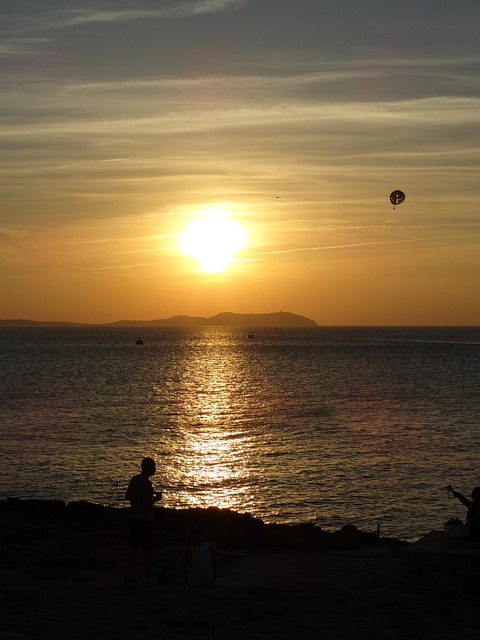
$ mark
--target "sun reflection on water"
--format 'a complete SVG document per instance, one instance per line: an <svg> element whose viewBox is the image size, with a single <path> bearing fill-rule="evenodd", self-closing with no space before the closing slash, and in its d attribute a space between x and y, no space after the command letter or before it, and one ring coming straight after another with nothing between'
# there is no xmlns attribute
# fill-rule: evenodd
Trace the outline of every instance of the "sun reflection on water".
<svg viewBox="0 0 480 640"><path fill-rule="evenodd" d="M238 418L248 401L242 392L245 376L243 356L230 345L223 344L217 333L213 333L205 348L205 341L199 349L194 343L183 361L181 374L178 381L177 400L178 404L177 423L179 446L171 453L166 466L168 490L165 495L165 506L215 507L241 510L252 498L248 495L252 485L241 480L249 476L246 463L253 445L251 433L246 432Z"/></svg>

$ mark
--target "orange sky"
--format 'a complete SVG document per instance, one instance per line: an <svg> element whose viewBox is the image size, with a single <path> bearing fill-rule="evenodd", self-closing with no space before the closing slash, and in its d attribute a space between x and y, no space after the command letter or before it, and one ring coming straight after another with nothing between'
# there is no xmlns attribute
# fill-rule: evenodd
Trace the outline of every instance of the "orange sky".
<svg viewBox="0 0 480 640"><path fill-rule="evenodd" d="M401 13L373 0L357 5L349 2L269 1L166 2L104 2L102 12L85 2L79 10L66 10L62 1L48 0L29 14L7 0L0 30L1 127L0 184L2 199L0 218L0 317L103 323L123 319L155 319L179 314L210 316L225 310L241 313L292 311L326 325L478 325L480 320L480 218L478 210L480 105L477 67L480 5L466 1L463 12L440 0L434 25L419 3L406 0ZM181 233L193 218L208 214L240 224L248 240L220 273L200 273L197 262L180 251ZM404 189L407 201L394 210L387 199L392 189ZM209 243L209 255L226 246L230 238L218 237ZM198 253L206 243L199 233Z"/></svg>

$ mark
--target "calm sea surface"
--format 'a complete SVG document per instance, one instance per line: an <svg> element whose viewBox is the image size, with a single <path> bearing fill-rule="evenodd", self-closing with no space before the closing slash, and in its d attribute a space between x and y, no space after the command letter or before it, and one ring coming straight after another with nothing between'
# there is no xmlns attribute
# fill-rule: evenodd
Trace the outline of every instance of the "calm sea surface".
<svg viewBox="0 0 480 640"><path fill-rule="evenodd" d="M449 483L466 494L480 482L480 328L352 328L258 329L250 340L245 328L143 329L144 346L135 345L138 329L113 327L27 328L0 328L0 496L92 501L122 507L126 484L146 455L157 459L156 487L164 489L164 507L217 506L250 513L269 522L313 522L330 531L350 522L365 530L375 530L378 522L384 535L413 538L442 525L450 516L464 517L465 509L442 489Z"/></svg>

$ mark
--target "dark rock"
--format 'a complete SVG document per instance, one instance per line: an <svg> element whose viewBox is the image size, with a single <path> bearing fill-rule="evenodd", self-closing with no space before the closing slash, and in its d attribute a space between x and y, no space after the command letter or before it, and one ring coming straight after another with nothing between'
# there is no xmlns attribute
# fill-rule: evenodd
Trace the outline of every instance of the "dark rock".
<svg viewBox="0 0 480 640"><path fill-rule="evenodd" d="M58 514L63 512L66 507L66 502L59 500L45 500L29 499L11 498L7 497L6 500L0 500L0 513L16 513L23 512L47 514Z"/></svg>
<svg viewBox="0 0 480 640"><path fill-rule="evenodd" d="M157 527L159 546L164 547L173 544L184 544L186 531L191 526L199 527L207 540L213 541L220 550L241 549L276 551L282 550L291 551L329 551L335 549L350 549L365 546L385 546L401 548L401 541L379 538L375 534L363 532L353 525L347 525L335 532L328 532L311 523L294 525L280 524L267 524L251 515L214 507L207 508L171 509L155 506L154 511ZM38 535L59 535L66 540L74 536L83 536L87 545L100 534L110 544L128 541L128 508L114 508L83 501L76 501L66 504L62 501L7 499L0 502L0 514L2 530L9 532L8 539L14 541L16 534L24 538L26 525Z"/></svg>
<svg viewBox="0 0 480 640"><path fill-rule="evenodd" d="M99 523L112 522L116 522L120 519L125 520L128 518L128 509L115 508L93 503L86 501L72 501L67 504L66 509L67 516L71 519L86 522L95 522Z"/></svg>
<svg viewBox="0 0 480 640"><path fill-rule="evenodd" d="M383 544L381 540L375 534L361 531L354 525L345 525L338 531L333 533L333 543L336 548L350 548L348 549L357 548L363 546L382 546Z"/></svg>

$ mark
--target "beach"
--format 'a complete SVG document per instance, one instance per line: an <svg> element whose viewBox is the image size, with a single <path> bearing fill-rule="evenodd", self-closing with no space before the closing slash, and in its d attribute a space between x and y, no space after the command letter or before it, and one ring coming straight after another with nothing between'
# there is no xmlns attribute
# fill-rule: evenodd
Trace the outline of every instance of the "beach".
<svg viewBox="0 0 480 640"><path fill-rule="evenodd" d="M351 526L342 532L326 532L308 527L275 527L246 516L222 510L175 510L156 509L158 544L151 583L124 581L125 562L128 551L128 510L105 508L87 503L67 504L59 502L10 500L0 502L2 520L0 586L3 605L1 617L2 639L15 640L57 638L141 639L172 638L317 638L326 636L348 638L445 638L472 632L478 627L476 598L461 598L416 591L402 579L402 555L409 544L362 533ZM183 536L185 524L199 520L206 535L214 533L220 554L218 580L208 587L187 586L178 568L184 547Z"/></svg>

